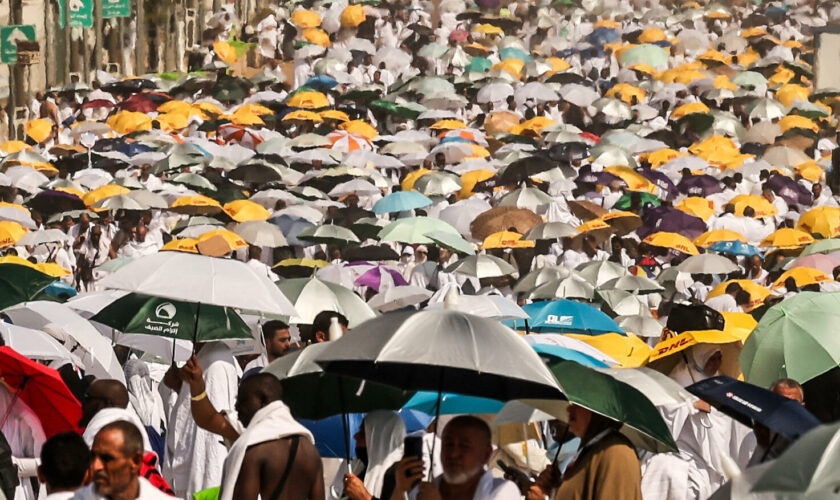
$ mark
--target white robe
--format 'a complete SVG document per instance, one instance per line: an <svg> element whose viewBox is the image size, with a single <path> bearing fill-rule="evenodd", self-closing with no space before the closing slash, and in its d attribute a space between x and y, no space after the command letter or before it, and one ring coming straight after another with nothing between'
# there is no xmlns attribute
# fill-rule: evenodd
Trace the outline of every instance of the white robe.
<svg viewBox="0 0 840 500"><path fill-rule="evenodd" d="M27 404L18 398L14 398L12 392L4 385L0 383L0 416L5 416L11 404L13 405L1 429L9 444L12 453L13 461L18 469L20 483L15 491L15 500L32 500L37 497L32 489L30 478L36 476L37 461L46 438L39 419Z"/></svg>
<svg viewBox="0 0 840 500"><path fill-rule="evenodd" d="M227 451L219 436L197 427L191 413L191 398L190 387L183 383L170 414L167 429L164 476L178 496L188 496L200 490L219 485L222 479L222 469ZM208 398L215 408L229 409L234 407L238 379L234 358L231 352L222 342L208 343L198 354L198 361L204 369L204 379Z"/></svg>
<svg viewBox="0 0 840 500"><path fill-rule="evenodd" d="M146 479L142 477L138 477L140 484L140 491L137 500L174 500L177 498L167 495L159 490ZM75 500L105 500L106 497L98 494L95 490L95 482L78 490L72 498Z"/></svg>
<svg viewBox="0 0 840 500"><path fill-rule="evenodd" d="M162 424L165 418L163 402L158 392L153 390L153 382L147 365L144 361L137 359L127 360L124 368L130 404L144 426L152 427L160 434L162 429Z"/></svg>
<svg viewBox="0 0 840 500"><path fill-rule="evenodd" d="M82 436L89 447L92 447L96 434L105 426L118 421L125 421L133 424L140 432L143 439L143 447L146 452L153 452L146 431L137 415L130 410L121 408L105 408L96 413L86 427Z"/></svg>

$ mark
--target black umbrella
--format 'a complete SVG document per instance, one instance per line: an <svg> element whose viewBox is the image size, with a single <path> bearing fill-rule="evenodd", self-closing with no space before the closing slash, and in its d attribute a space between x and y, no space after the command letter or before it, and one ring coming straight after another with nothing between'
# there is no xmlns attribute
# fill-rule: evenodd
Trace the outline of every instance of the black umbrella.
<svg viewBox="0 0 840 500"><path fill-rule="evenodd" d="M350 262L359 261L376 261L397 260L400 256L392 248L384 244L382 245L374 245L346 247L342 249L342 258L346 261Z"/></svg>
<svg viewBox="0 0 840 500"><path fill-rule="evenodd" d="M552 83L567 84L576 83L580 84L586 82L586 78L580 75L574 73L566 72L562 72L560 73L556 73L547 79L545 83Z"/></svg>
<svg viewBox="0 0 840 500"><path fill-rule="evenodd" d="M43 190L28 201L29 207L35 209L40 213L46 215L74 210L82 210L86 208L84 202L77 196L66 192L54 190Z"/></svg>
<svg viewBox="0 0 840 500"><path fill-rule="evenodd" d="M147 79L138 78L136 79L132 79L109 82L101 86L101 89L106 92L113 93L135 93L145 89L156 89L157 85L152 81Z"/></svg>
<svg viewBox="0 0 840 500"><path fill-rule="evenodd" d="M797 401L780 395L760 387L725 376L717 376L696 383L687 387L688 391L713 405L721 411L750 427L756 422L772 430L790 440L794 440L822 423Z"/></svg>
<svg viewBox="0 0 840 500"><path fill-rule="evenodd" d="M589 147L587 143L583 142L567 142L554 144L549 148L548 153L549 158L556 161L560 161L569 163L576 160L582 160L589 157Z"/></svg>
<svg viewBox="0 0 840 500"><path fill-rule="evenodd" d="M708 230L706 223L700 218L674 208L665 206L655 207L656 208L645 209L643 216L643 226L637 230L637 235L642 239L656 232L674 232L682 234L690 239L694 239Z"/></svg>
<svg viewBox="0 0 840 500"><path fill-rule="evenodd" d="M552 169L557 166L555 162L545 157L535 155L517 160L508 165L500 177L500 184L517 184L527 180L531 177L538 174Z"/></svg>

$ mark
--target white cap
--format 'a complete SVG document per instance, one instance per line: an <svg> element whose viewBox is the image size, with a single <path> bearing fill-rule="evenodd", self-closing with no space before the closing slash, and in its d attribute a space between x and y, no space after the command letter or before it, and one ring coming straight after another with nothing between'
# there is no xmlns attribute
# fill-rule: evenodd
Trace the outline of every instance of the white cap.
<svg viewBox="0 0 840 500"><path fill-rule="evenodd" d="M408 245L407 245L403 248L402 253L402 255L414 255L414 249L412 246Z"/></svg>

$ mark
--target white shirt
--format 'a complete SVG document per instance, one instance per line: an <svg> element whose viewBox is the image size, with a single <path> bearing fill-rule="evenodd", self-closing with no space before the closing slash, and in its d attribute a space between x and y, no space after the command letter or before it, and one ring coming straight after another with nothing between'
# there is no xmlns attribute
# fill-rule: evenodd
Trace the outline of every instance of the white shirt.
<svg viewBox="0 0 840 500"><path fill-rule="evenodd" d="M480 479L475 492L473 496L473 500L520 500L522 496L516 484L511 481L500 478L495 478L489 470L485 470ZM410 500L416 500L418 494L419 488L415 487L409 495ZM441 485L442 475L434 480L434 485Z"/></svg>
<svg viewBox="0 0 840 500"><path fill-rule="evenodd" d="M159 490L146 479L143 477L137 477L140 484L140 490L137 500L173 500L176 498L166 494ZM78 500L104 500L106 497L99 495L95 490L95 482L89 485L76 491L72 498Z"/></svg>
<svg viewBox="0 0 840 500"><path fill-rule="evenodd" d="M711 298L706 301L706 305L713 309L717 310L719 312L742 312L741 309L737 304L734 297L725 293L721 295Z"/></svg>

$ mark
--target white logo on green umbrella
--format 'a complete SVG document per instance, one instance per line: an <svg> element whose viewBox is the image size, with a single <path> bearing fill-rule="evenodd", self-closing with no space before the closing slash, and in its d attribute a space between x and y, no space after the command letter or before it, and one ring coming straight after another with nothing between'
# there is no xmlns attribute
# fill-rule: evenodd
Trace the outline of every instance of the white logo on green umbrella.
<svg viewBox="0 0 840 500"><path fill-rule="evenodd" d="M155 310L155 315L159 318L167 320L173 319L175 316L177 311L175 305L169 302L165 302L157 306Z"/></svg>

